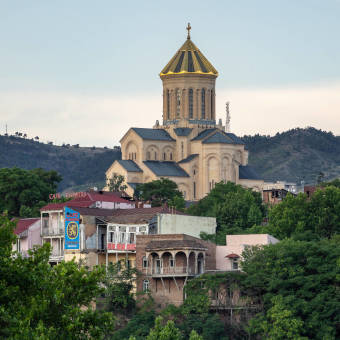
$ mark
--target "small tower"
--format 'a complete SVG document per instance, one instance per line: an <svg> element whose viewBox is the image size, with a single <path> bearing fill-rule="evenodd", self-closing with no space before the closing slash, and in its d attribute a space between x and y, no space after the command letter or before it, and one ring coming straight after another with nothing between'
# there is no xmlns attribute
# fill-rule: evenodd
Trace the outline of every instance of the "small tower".
<svg viewBox="0 0 340 340"><path fill-rule="evenodd" d="M196 124L207 125L216 123L215 102L215 81L218 75L217 71L191 40L190 33L191 27L189 22L187 29L187 39L169 62L160 73L160 77L163 83L163 125L176 124L183 121L186 125L191 124Z"/></svg>

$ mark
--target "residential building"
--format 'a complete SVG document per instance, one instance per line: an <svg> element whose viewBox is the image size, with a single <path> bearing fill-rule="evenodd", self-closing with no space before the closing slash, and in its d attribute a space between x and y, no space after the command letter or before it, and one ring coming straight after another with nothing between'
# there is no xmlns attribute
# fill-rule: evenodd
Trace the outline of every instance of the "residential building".
<svg viewBox="0 0 340 340"><path fill-rule="evenodd" d="M13 251L16 251L20 253L24 256L28 256L28 250L32 249L36 245L41 245L42 241L40 233L40 218L26 218L18 220L17 225L14 232L17 236L17 240L13 247Z"/></svg>
<svg viewBox="0 0 340 340"><path fill-rule="evenodd" d="M216 245L212 243L184 234L169 234L165 235L138 235L136 245L136 268L142 274L137 277L137 292L150 292L156 304L156 308L162 308L169 304L173 304L178 306L184 302L184 288L188 280L202 274L208 270L214 270L216 267Z"/></svg>
<svg viewBox="0 0 340 340"><path fill-rule="evenodd" d="M286 197L288 193L295 196L296 195L284 189L271 189L269 190L263 190L263 194L262 195L264 204L265 203L271 205L275 205L281 202Z"/></svg>
<svg viewBox="0 0 340 340"><path fill-rule="evenodd" d="M226 235L226 246L216 246L216 266L217 270L224 271L241 270L240 263L242 257L242 252L248 247L262 245L274 244L280 241L272 236L268 234L245 234L243 235Z"/></svg>

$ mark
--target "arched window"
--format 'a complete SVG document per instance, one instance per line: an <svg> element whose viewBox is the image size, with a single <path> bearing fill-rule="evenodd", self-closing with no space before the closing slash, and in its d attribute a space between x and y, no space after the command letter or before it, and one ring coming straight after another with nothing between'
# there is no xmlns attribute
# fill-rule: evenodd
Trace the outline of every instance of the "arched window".
<svg viewBox="0 0 340 340"><path fill-rule="evenodd" d="M146 154L147 158L147 160L150 160L151 157L150 152L147 152L147 156Z"/></svg>
<svg viewBox="0 0 340 340"><path fill-rule="evenodd" d="M154 155L154 159L157 160L157 152L155 152Z"/></svg>
<svg viewBox="0 0 340 340"><path fill-rule="evenodd" d="M204 119L205 119L205 89L202 89L201 94L201 118Z"/></svg>
<svg viewBox="0 0 340 340"><path fill-rule="evenodd" d="M170 117L170 93L168 89L166 92L166 99L167 111L166 109L167 113L167 118L169 121Z"/></svg>
<svg viewBox="0 0 340 340"><path fill-rule="evenodd" d="M163 160L166 160L166 153L163 153Z"/></svg>
<svg viewBox="0 0 340 340"><path fill-rule="evenodd" d="M147 268L148 266L148 261L146 257L144 255L143 260L143 268Z"/></svg>
<svg viewBox="0 0 340 340"><path fill-rule="evenodd" d="M144 280L143 283L143 292L148 292L149 290L149 280Z"/></svg>
<svg viewBox="0 0 340 340"><path fill-rule="evenodd" d="M181 96L180 91L178 88L176 91L176 118L179 118L180 117L181 103Z"/></svg>
<svg viewBox="0 0 340 340"><path fill-rule="evenodd" d="M189 89L189 118L193 118L193 89Z"/></svg>
<svg viewBox="0 0 340 340"><path fill-rule="evenodd" d="M193 196L195 200L196 197L196 182L193 182Z"/></svg>
<svg viewBox="0 0 340 340"><path fill-rule="evenodd" d="M174 159L173 158L172 153L170 153L170 160Z"/></svg>

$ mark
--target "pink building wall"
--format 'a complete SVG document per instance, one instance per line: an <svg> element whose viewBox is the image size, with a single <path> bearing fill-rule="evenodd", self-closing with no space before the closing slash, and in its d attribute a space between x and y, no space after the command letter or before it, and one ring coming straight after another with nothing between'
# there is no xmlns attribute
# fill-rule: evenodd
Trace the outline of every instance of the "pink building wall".
<svg viewBox="0 0 340 340"><path fill-rule="evenodd" d="M247 234L243 235L226 235L226 246L216 246L216 266L217 270L227 271L236 270L233 267L233 261L238 261L238 264L242 258L242 253L246 246L250 246L263 245L274 244L280 241L269 234ZM233 257L225 257L229 255ZM237 259L234 255L238 255Z"/></svg>

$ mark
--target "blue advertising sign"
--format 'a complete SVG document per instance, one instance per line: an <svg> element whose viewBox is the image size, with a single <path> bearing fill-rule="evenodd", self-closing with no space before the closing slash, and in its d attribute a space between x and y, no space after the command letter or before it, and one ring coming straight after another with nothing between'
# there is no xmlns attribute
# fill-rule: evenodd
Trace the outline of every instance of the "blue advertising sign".
<svg viewBox="0 0 340 340"><path fill-rule="evenodd" d="M79 249L79 222L80 214L77 212L67 207L65 207L65 249Z"/></svg>

